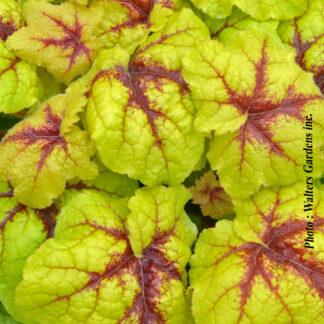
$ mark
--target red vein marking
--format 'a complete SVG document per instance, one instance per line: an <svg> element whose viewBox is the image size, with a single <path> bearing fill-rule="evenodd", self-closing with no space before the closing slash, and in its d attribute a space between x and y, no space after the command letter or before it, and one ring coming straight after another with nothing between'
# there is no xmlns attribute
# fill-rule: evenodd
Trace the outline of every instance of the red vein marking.
<svg viewBox="0 0 324 324"><path fill-rule="evenodd" d="M222 31L227 28L233 28L239 30L240 30L239 28L234 25L240 22L246 18L250 16L246 15L245 15L243 16L237 20L232 22L233 23L229 23L230 17L231 16L227 17L227 18L221 28L214 33L211 33L211 37L214 38L214 37L218 37Z"/></svg>

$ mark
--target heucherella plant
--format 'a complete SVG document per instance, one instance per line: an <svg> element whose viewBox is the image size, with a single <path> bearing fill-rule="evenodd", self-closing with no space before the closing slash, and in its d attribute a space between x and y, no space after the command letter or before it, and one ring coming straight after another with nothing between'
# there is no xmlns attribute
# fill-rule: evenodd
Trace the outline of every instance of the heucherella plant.
<svg viewBox="0 0 324 324"><path fill-rule="evenodd" d="M0 301L5 306L7 311L15 318L19 320L23 320L15 310L14 301L15 291L17 284L22 280L22 271L26 260L38 247L45 239L53 236L58 210L54 205L45 209L34 209L20 203L13 197L13 189L5 182L0 182L0 280ZM1 324L7 322L1 321L1 314L0 319Z"/></svg>
<svg viewBox="0 0 324 324"><path fill-rule="evenodd" d="M192 51L184 60L184 78L189 84L198 109L195 121L195 127L198 131L207 132L213 131L214 137L211 142L207 156L212 168L217 170L221 185L234 198L243 199L257 192L260 186L288 185L304 179L305 153L303 149L305 141L305 132L303 128L306 116L313 120L313 159L318 161L314 166L312 174L314 178L320 178L324 170L323 153L321 149L324 136L324 101L320 92L313 81L312 75L301 70L295 62L293 53L280 46L276 39L256 28L241 32L227 47L214 40L206 41L197 45L197 51Z"/></svg>
<svg viewBox="0 0 324 324"><path fill-rule="evenodd" d="M305 70L314 74L314 79L324 95L324 53L323 49L324 45L324 4L322 0L313 0L308 2L308 9L303 15L295 19L281 22L278 31L283 41L294 47L296 54L296 62Z"/></svg>
<svg viewBox="0 0 324 324"><path fill-rule="evenodd" d="M138 45L139 45L146 39L150 32L159 30L165 24L167 17L174 13L177 9L180 9L182 5L180 0L171 0L135 1L125 0L127 1L113 0L94 0L90 3L92 8L102 8L104 13L100 26L96 32L96 36L100 38L107 49L116 46L120 46L132 54Z"/></svg>
<svg viewBox="0 0 324 324"><path fill-rule="evenodd" d="M280 20L293 18L302 14L306 9L308 0L296 0L292 1L288 0L282 0L274 2L267 0L222 0L218 1L212 0L192 0L194 5L205 13L213 18L221 19L227 17L231 14L233 6L236 5L238 8L252 17L260 21L264 21L271 18Z"/></svg>
<svg viewBox="0 0 324 324"><path fill-rule="evenodd" d="M291 324L324 324L324 105L323 88L324 0L0 0L0 324Z"/></svg>
<svg viewBox="0 0 324 324"><path fill-rule="evenodd" d="M160 184L177 184L184 180L191 172L202 155L204 148L204 135L194 130L193 125L195 110L187 84L183 79L181 71L182 66L181 58L197 41L206 40L209 36L208 30L190 9L185 8L170 17L168 22L162 30L151 35L139 48L130 59L127 52L115 49L106 53L105 68L97 73L92 81L87 108L87 126L102 161L107 167L116 172L125 174L147 185Z"/></svg>
<svg viewBox="0 0 324 324"><path fill-rule="evenodd" d="M13 51L20 58L36 65L44 67L58 80L67 84L73 80L74 78L83 74L89 69L98 51L102 46L101 42L93 35L101 20L101 11L91 9L68 2L58 5L48 3L44 0L28 0L24 6L24 16L26 20L27 26L20 29L8 38L6 42L6 46Z"/></svg>
<svg viewBox="0 0 324 324"><path fill-rule="evenodd" d="M16 306L23 315L37 323L55 323L59 320L63 323L168 323L186 323L191 319L184 287L186 280L185 267L190 255L190 246L196 237L196 229L183 210L183 206L189 197L189 192L181 185L167 188L162 186L139 189L129 201L130 214L127 208L127 201L87 190L83 190L71 196L61 210L53 238L46 241L28 258L24 270L23 278L16 290Z"/></svg>
<svg viewBox="0 0 324 324"><path fill-rule="evenodd" d="M234 221L222 220L217 223L215 228L204 230L197 241L194 254L191 259L190 282L193 289L192 308L196 323L249 323L253 324L292 323L323 323L324 295L324 194L323 185L317 188L314 198L317 202L313 212L312 227L316 242L313 250L304 247L308 221L303 210L303 198L304 183L299 183L291 187L264 189L247 200L236 202L235 207L237 217Z"/></svg>
<svg viewBox="0 0 324 324"><path fill-rule="evenodd" d="M0 179L9 181L14 189L14 196L20 202L35 208L46 208L64 191L66 182L76 177L86 180L95 178L98 174L97 165L90 159L95 152L87 133L74 124L78 122L77 113L84 108L87 99L83 96L75 96L74 91L67 91L67 94L54 96L44 103L36 111L12 128L3 139L0 145Z"/></svg>

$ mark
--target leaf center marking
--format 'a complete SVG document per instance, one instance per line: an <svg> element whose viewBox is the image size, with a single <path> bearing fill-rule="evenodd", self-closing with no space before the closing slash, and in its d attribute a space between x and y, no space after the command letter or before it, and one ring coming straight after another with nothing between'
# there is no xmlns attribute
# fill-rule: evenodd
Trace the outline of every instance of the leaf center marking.
<svg viewBox="0 0 324 324"><path fill-rule="evenodd" d="M126 274L132 276L137 280L140 289L135 295L132 306L125 310L125 316L118 322L120 323L135 316L139 323L146 324L165 323L164 314L158 310L158 303L166 282L173 279L182 281L182 276L175 266L174 262L167 260L162 251L162 247L168 240L173 231L166 233L156 233L149 247L144 249L142 258L135 257L126 234L117 228L108 228L95 224L86 221L83 225L89 225L95 229L92 233L97 230L102 230L108 235L113 237L118 241L125 241L126 245L124 252L122 253L117 252L112 254L111 262L106 267L104 273L92 272L80 269L75 270L86 273L90 276L87 284L68 295L58 297L38 307L42 308L54 303L66 300L70 306L70 299L77 294L90 289L95 291L98 300L100 297L100 290L102 286L102 281L118 277L120 281L119 285L126 289L128 284L122 277ZM87 319L88 320L95 311L98 304L97 299ZM58 266L53 268L69 270L74 268L67 268Z"/></svg>
<svg viewBox="0 0 324 324"><path fill-rule="evenodd" d="M26 126L14 134L9 136L4 139L3 143L12 142L16 141L23 143L27 147L34 144L39 144L41 148L41 155L38 164L37 169L38 173L39 173L49 155L50 155L56 146L60 146L65 151L67 151L67 143L64 138L64 137L60 135L60 130L62 118L52 112L52 108L48 105L43 109L46 114L46 123L42 125L37 128L30 125Z"/></svg>
<svg viewBox="0 0 324 324"><path fill-rule="evenodd" d="M65 56L69 58L69 64L66 73L70 70L75 63L78 57L85 55L90 63L91 61L90 50L81 40L82 36L82 32L83 26L79 22L77 12L75 15L75 22L73 27L69 27L61 21L51 16L44 12L42 14L52 20L55 24L61 28L65 35L63 38L33 38L31 39L39 41L43 43L45 48L49 46L53 46L61 48L64 50L72 49L72 53L66 52L69 53Z"/></svg>
<svg viewBox="0 0 324 324"><path fill-rule="evenodd" d="M4 23L1 19L1 16L0 18L0 39L1 39L5 42L9 36L13 34L17 29L17 25L16 27L13 23L9 21Z"/></svg>

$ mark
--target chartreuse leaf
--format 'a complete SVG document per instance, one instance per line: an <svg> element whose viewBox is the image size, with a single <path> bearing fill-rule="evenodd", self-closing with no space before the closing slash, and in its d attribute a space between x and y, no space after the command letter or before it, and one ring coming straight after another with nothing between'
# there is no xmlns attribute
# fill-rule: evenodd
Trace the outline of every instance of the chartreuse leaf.
<svg viewBox="0 0 324 324"><path fill-rule="evenodd" d="M309 4L308 8L304 15L293 20L285 21L281 22L278 31L283 41L294 47L296 51L296 62L305 70L313 73L316 82L324 95L324 4L322 0L311 0Z"/></svg>
<svg viewBox="0 0 324 324"><path fill-rule="evenodd" d="M211 142L207 156L212 168L217 170L221 185L233 197L243 199L256 192L260 186L288 185L305 178L303 167L306 159L305 145L307 132L304 128L306 115L313 120L311 148L313 160L318 161L313 169L313 176L318 179L323 172L323 153L320 149L324 136L324 101L319 90L314 83L311 75L301 70L294 61L293 53L285 51L274 39L256 28L242 33L226 48L216 41L212 40L199 44L197 52L193 52L184 59L184 76L191 89L199 111L195 123L196 129L203 132L214 131L215 136Z"/></svg>
<svg viewBox="0 0 324 324"><path fill-rule="evenodd" d="M27 26L22 28L8 38L6 45L15 52L18 57L31 63L44 67L60 81L68 83L75 77L85 73L89 68L101 45L100 41L93 36L93 34L100 22L101 14L100 10L92 10L84 6L80 6L67 2L60 5L54 5L41 0L29 0L24 6L24 14L27 22Z"/></svg>
<svg viewBox="0 0 324 324"><path fill-rule="evenodd" d="M134 254L138 257L143 257L143 251L155 240L162 240L166 245L164 249L166 254L170 253L169 257L172 258L173 249L168 250L168 246L176 247L178 243L180 247L183 241L190 246L193 242L193 234L196 230L183 209L184 204L190 199L190 193L182 186L178 185L173 187L167 188L160 186L152 187L154 188L145 187L137 191L134 197L130 198L129 205L130 213L127 218L127 227L130 233L129 238ZM181 259L177 259L178 265L184 270L187 261L188 253L184 253ZM165 241L162 237L169 232L173 232L175 225L180 236L175 235ZM176 223L173 221L176 217ZM190 231L186 231L189 227Z"/></svg>
<svg viewBox="0 0 324 324"><path fill-rule="evenodd" d="M198 39L206 39L209 31L190 9L183 9L171 16L166 26L159 32L153 33L134 55L130 61L126 52L116 57L112 51L106 51L105 69L97 73L92 82L87 109L87 125L103 163L113 171L127 175L149 185L162 183L171 184L179 183L189 175L202 155L204 148L204 136L193 129L193 122L195 110L188 87L182 77L181 70L182 66L181 58Z"/></svg>
<svg viewBox="0 0 324 324"><path fill-rule="evenodd" d="M192 309L197 324L204 323L248 323L252 324L293 323L323 323L324 295L324 189L316 190L314 196L313 211L307 213L303 211L305 183L298 183L297 185L281 188L263 189L256 195L247 200L238 202L235 207L237 215L234 221L222 220L217 223L215 228L204 230L197 241L194 255L191 260L190 282L193 289ZM315 238L315 242L311 243L314 249L304 247L306 237ZM309 221L313 222L314 236L308 236L306 228L310 226ZM307 219L306 215L315 217Z"/></svg>
<svg viewBox="0 0 324 324"><path fill-rule="evenodd" d="M46 241L40 247L27 261L24 270L23 279L16 289L16 305L19 311L27 317L43 324L56 323L88 323L92 324L107 323L185 323L190 316L183 283L186 264L190 256L190 246L196 237L196 230L184 213L183 206L188 198L185 188L180 186L167 188L163 186L139 189L129 203L131 212L128 216L127 200L97 193L93 191L84 190L70 197L60 212L54 238ZM141 232L145 237L145 241L141 241ZM145 228L140 224L144 220Z"/></svg>
<svg viewBox="0 0 324 324"><path fill-rule="evenodd" d="M23 26L24 22L22 17L20 5L14 0L0 0L0 38L1 40L6 41L7 37L14 33L18 29Z"/></svg>
<svg viewBox="0 0 324 324"><path fill-rule="evenodd" d="M238 8L252 17L260 21L264 21L270 19L270 18L282 20L296 17L302 14L306 10L307 0L293 0L295 1L285 0L278 1L270 0L222 0L218 1L212 0L192 0L195 6L213 18L221 19L225 18L231 14L233 5L236 5Z"/></svg>
<svg viewBox="0 0 324 324"><path fill-rule="evenodd" d="M137 47L139 45L146 39L150 32L160 29L164 24L168 16L174 13L175 10L181 8L181 0L170 0L139 1L135 2L130 0L123 1L119 0L95 0L90 3L95 8L102 8L104 11L104 15L99 28L96 34L103 42L106 48L110 48L116 46L120 46L132 54Z"/></svg>
<svg viewBox="0 0 324 324"><path fill-rule="evenodd" d="M37 75L34 67L25 62L23 62L16 58L14 54L5 48L4 44L0 39L0 112L9 113L14 113L23 109L31 106L38 101L39 88ZM0 32L1 30L1 24L0 26Z"/></svg>
<svg viewBox="0 0 324 324"><path fill-rule="evenodd" d="M203 176L195 181L195 185L190 188L192 196L193 203L200 205L201 211L204 216L209 216L215 219L219 219L225 216L229 215L233 213L233 206L232 201L229 195L224 191L216 177L215 173L213 171L209 171L205 173L204 172Z"/></svg>
<svg viewBox="0 0 324 324"><path fill-rule="evenodd" d="M0 182L0 300L6 308L9 313L16 319L21 321L25 320L16 311L14 304L14 297L17 284L21 281L23 268L25 261L37 248L45 239L53 235L56 219L57 209L54 205L46 209L32 209L18 202L13 196L13 189L5 182ZM0 319L1 324L7 322L1 321L1 314Z"/></svg>
<svg viewBox="0 0 324 324"><path fill-rule="evenodd" d="M86 98L81 96L75 96L73 92L68 91L66 95L58 95L51 98L27 118L14 126L7 134L0 145L0 178L9 181L14 188L15 198L20 202L35 208L44 208L50 205L54 198L58 197L63 191L67 180L77 177L81 179L94 179L97 175L97 165L89 159L94 153L94 149L89 140L87 132L83 131L74 124L78 121L77 113L83 108L86 102Z"/></svg>

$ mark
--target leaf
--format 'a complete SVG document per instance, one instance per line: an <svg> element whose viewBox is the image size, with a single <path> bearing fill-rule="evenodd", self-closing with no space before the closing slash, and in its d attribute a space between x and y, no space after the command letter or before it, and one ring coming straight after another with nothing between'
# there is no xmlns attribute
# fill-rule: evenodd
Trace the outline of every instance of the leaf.
<svg viewBox="0 0 324 324"><path fill-rule="evenodd" d="M7 39L6 45L15 52L18 57L36 65L44 67L60 82L70 83L74 78L83 74L90 68L93 60L101 46L100 41L95 38L93 34L100 22L101 14L99 10L95 11L83 6L78 6L68 2L58 5L54 5L41 0L29 0L24 7L24 12L27 23L27 26L22 28L13 35Z"/></svg>
<svg viewBox="0 0 324 324"><path fill-rule="evenodd" d="M251 17L260 21L264 21L271 18L281 20L293 18L302 14L306 8L307 2L306 0L294 0L296 1L283 0L274 3L273 1L265 0L222 0L218 1L208 0L192 0L193 4L198 8L213 18L221 19L227 17L231 14L233 5L235 5L241 10L251 16Z"/></svg>
<svg viewBox="0 0 324 324"><path fill-rule="evenodd" d="M34 68L25 62L23 62L16 58L15 55L6 49L4 44L0 39L0 112L9 113L14 113L31 106L38 101L39 88L38 87L38 78Z"/></svg>
<svg viewBox="0 0 324 324"><path fill-rule="evenodd" d="M11 317L7 312L1 303L0 304L0 320L2 324L19 324L19 322L18 322L11 318Z"/></svg>
<svg viewBox="0 0 324 324"><path fill-rule="evenodd" d="M191 191L194 205L195 204L201 205L200 206L203 216L209 216L215 219L219 219L224 216L229 215L233 213L233 205L230 197L224 190L219 183L213 171L208 171L199 179L195 181L195 186L191 187Z"/></svg>
<svg viewBox="0 0 324 324"><path fill-rule="evenodd" d="M23 20L21 13L21 9L19 5L16 1L12 0L1 0L0 3L0 40L4 41L12 34L17 30L22 27L24 23Z"/></svg>
<svg viewBox="0 0 324 324"><path fill-rule="evenodd" d="M320 149L324 136L323 130L324 122L323 99L310 74L304 72L295 63L291 52L287 52L275 39L257 29L241 32L226 49L216 41L209 41L199 44L197 52L193 52L184 59L184 77L191 90L198 109L195 125L197 130L205 132L213 131L216 136L210 141L210 149L207 156L212 169L217 170L221 186L233 197L243 199L257 192L260 186L289 185L305 178L304 166L307 153L303 150L306 140L305 117L312 118L312 152L314 160L319 161L314 165L313 176L318 179L323 172L323 153Z"/></svg>
<svg viewBox="0 0 324 324"><path fill-rule="evenodd" d="M24 321L24 318L17 313L14 304L14 297L17 284L21 281L23 268L26 260L38 247L45 239L53 236L56 220L57 209L54 205L46 209L32 209L18 202L13 196L13 189L5 182L0 182L0 300L12 316L19 321ZM0 315L0 323L6 323L3 319L1 322L1 313Z"/></svg>
<svg viewBox="0 0 324 324"><path fill-rule="evenodd" d="M247 200L238 202L235 206L237 217L234 221L222 220L217 223L215 228L203 231L198 240L191 261L190 281L193 289L192 308L196 323L249 323L253 324L290 323L321 323L324 317L324 261L323 256L324 238L323 234L324 224L324 194L323 187L315 189L313 211L306 214L303 210L305 183L284 188L263 189L256 195ZM305 240L308 236L306 228L309 220L314 221L314 249L309 249L304 246ZM314 219L309 218L305 215L313 215Z"/></svg>
<svg viewBox="0 0 324 324"><path fill-rule="evenodd" d="M181 2L178 0L156 0L152 1L116 0L95 0L91 2L91 7L96 8L103 9L104 15L100 26L95 35L100 38L106 48L112 48L115 46L119 46L124 49L130 54L147 38L150 32L158 30L164 25L168 17L181 7Z"/></svg>
<svg viewBox="0 0 324 324"><path fill-rule="evenodd" d="M278 31L283 41L294 47L296 54L296 62L306 71L313 73L315 81L321 90L322 94L324 94L324 3L320 0L309 1L308 10L301 16L292 20L281 22Z"/></svg>
<svg viewBox="0 0 324 324"><path fill-rule="evenodd" d="M97 167L90 159L95 152L86 132L74 125L78 120L76 113L85 106L85 97L75 97L73 93L69 92L65 95L60 95L53 97L43 104L40 108L27 118L14 126L7 134L0 145L0 177L10 182L14 188L14 196L20 202L35 208L44 208L50 206L52 201L62 193L67 181L76 177L80 179L91 179L97 177Z"/></svg>
<svg viewBox="0 0 324 324"><path fill-rule="evenodd" d="M97 73L92 82L87 109L87 123L90 134L94 141L101 160L107 167L115 172L126 174L130 177L149 185L162 183L169 184L177 184L184 180L191 172L202 155L204 147L203 135L193 130L193 122L195 111L188 88L182 77L181 70L182 66L181 58L188 49L199 39L207 39L208 31L201 21L188 9L184 9L170 17L168 24L159 32L153 33L134 55L130 61L126 52L122 55L116 56L114 51L106 51L105 69Z"/></svg>
<svg viewBox="0 0 324 324"><path fill-rule="evenodd" d="M72 196L61 211L53 239L47 240L28 260L24 269L23 279L16 290L16 305L20 312L31 319L37 319L37 323L54 323L59 318L62 323L101 323L105 322L136 323L184 323L189 315L183 282L186 264L190 256L190 246L196 235L195 228L183 211L183 205L188 194L182 186L167 188L161 186L153 188L145 188L138 190L130 205L131 213L128 217L126 201L86 190ZM143 229L136 224L136 220L146 220L151 234L142 250L133 250L134 242ZM134 206L143 205L146 210L139 210ZM152 205L152 199L156 201L159 205Z"/></svg>

